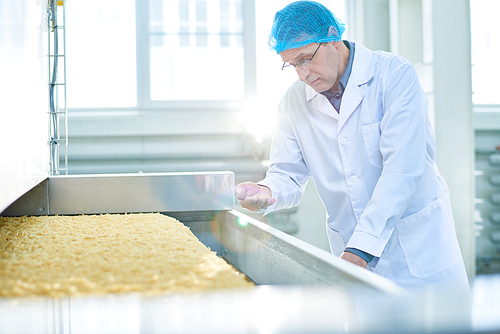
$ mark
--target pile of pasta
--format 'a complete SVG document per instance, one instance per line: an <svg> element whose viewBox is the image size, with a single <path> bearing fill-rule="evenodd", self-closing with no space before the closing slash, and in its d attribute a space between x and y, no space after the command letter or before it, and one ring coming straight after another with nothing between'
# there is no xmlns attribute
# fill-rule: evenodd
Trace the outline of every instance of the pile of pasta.
<svg viewBox="0 0 500 334"><path fill-rule="evenodd" d="M254 286L246 276L227 263L199 241L185 225L173 218L160 214L131 214L117 215L108 214L104 215L17 217L0 217L0 296L47 296L58 297L68 295L98 295L112 293L127 293L136 292L147 295L154 295L174 293L185 293L227 288L245 288Z"/></svg>

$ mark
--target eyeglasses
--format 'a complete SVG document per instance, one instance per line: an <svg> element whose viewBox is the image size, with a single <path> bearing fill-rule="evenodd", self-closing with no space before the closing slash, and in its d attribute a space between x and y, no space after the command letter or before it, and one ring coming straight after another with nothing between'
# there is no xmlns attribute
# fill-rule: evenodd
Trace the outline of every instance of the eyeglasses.
<svg viewBox="0 0 500 334"><path fill-rule="evenodd" d="M317 52L322 43L320 43L317 48L313 55L308 59L304 59L299 61L295 64L288 62L284 62L282 68L281 68L282 70L287 67L292 66L296 69L298 65L299 66L311 66L312 64L312 60Z"/></svg>

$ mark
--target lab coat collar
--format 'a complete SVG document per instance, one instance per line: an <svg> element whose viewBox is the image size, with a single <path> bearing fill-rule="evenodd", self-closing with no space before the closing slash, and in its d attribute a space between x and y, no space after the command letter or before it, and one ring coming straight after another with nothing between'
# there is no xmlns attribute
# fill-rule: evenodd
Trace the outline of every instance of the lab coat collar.
<svg viewBox="0 0 500 334"><path fill-rule="evenodd" d="M329 101L326 96L323 95L316 92L314 89L307 85L306 85L306 99L308 103L311 103L311 106L315 109L333 118L338 120L339 116L338 112L335 109Z"/></svg>
<svg viewBox="0 0 500 334"><path fill-rule="evenodd" d="M355 52L352 71L348 83L355 84L360 86L368 82L372 78L373 78L375 73L373 61L373 52L364 46L355 42L351 42L355 45Z"/></svg>
<svg viewBox="0 0 500 334"><path fill-rule="evenodd" d="M375 73L373 61L373 53L364 46L355 44L355 50L353 65L351 75L343 95L340 111L338 131L340 131L342 127L350 116L358 106L364 97L365 91L364 85L373 78Z"/></svg>
<svg viewBox="0 0 500 334"><path fill-rule="evenodd" d="M308 85L306 83L306 98L307 102L311 102L309 101L316 97L319 93L318 93L312 88Z"/></svg>

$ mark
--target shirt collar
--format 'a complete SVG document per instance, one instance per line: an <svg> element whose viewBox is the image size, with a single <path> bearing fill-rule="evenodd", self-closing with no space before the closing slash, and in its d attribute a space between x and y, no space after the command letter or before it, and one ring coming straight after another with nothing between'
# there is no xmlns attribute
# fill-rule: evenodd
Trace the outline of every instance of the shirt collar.
<svg viewBox="0 0 500 334"><path fill-rule="evenodd" d="M348 48L350 50L348 62L344 71L339 81L339 92L341 92L342 93L347 85L347 83L351 74L353 63L355 48L354 44L348 41L343 40L344 43Z"/></svg>

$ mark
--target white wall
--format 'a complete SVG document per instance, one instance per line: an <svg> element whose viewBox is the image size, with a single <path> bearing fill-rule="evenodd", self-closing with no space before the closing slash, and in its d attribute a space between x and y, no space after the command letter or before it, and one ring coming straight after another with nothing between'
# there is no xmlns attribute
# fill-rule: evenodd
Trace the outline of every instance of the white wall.
<svg viewBox="0 0 500 334"><path fill-rule="evenodd" d="M48 131L48 82L46 14L45 1L15 0L17 1L0 1L0 149L0 213L22 195L47 177L49 168Z"/></svg>

